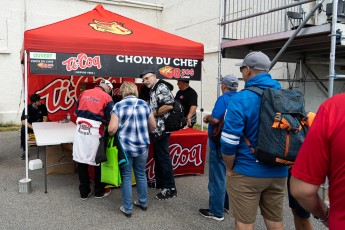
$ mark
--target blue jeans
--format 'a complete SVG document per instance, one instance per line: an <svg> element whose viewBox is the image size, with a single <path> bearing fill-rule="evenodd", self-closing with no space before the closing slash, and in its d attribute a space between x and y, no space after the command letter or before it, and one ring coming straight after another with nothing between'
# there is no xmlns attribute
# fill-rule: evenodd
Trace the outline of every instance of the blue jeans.
<svg viewBox="0 0 345 230"><path fill-rule="evenodd" d="M133 204L132 195L132 168L134 169L134 173L136 180L136 184L138 200L140 205L146 207L148 206L148 195L147 180L145 170L146 163L148 155L148 149L146 154L142 154L136 157L132 157L128 156L128 164L121 168L121 174L122 180L121 189L123 204L126 213L132 213Z"/></svg>
<svg viewBox="0 0 345 230"><path fill-rule="evenodd" d="M159 138L153 137L154 153L155 167L155 173L156 185L157 187L168 188L175 188L175 182L172 165L172 161L170 157L169 149L169 143L170 133L166 133L163 137Z"/></svg>
<svg viewBox="0 0 345 230"><path fill-rule="evenodd" d="M220 149L220 145L215 148L210 147L209 154L209 181L208 185L209 195L209 209L215 216L220 217L224 217L224 208L229 209L229 203L228 196L226 190L226 166L224 161Z"/></svg>

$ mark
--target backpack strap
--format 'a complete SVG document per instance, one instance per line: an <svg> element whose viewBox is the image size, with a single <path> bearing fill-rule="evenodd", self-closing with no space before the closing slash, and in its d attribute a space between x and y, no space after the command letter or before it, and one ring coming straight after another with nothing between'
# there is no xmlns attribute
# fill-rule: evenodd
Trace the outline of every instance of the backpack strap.
<svg viewBox="0 0 345 230"><path fill-rule="evenodd" d="M254 92L259 95L262 96L263 94L263 89L259 88L260 87L251 86L249 87L248 87L242 90L248 90ZM251 144L247 137L245 135L244 138L245 141L252 153L255 153L255 149L254 148Z"/></svg>
<svg viewBox="0 0 345 230"><path fill-rule="evenodd" d="M167 82L161 79L159 79L156 83L154 87L153 86L152 91L155 91L160 83L163 83L167 85L166 83Z"/></svg>
<svg viewBox="0 0 345 230"><path fill-rule="evenodd" d="M243 90L248 90L256 93L261 96L263 95L263 92L264 90L258 87L254 86L251 86L246 88Z"/></svg>
<svg viewBox="0 0 345 230"><path fill-rule="evenodd" d="M255 154L255 150L253 146L252 146L250 142L247 138L248 137L244 136L244 139L249 148L250 148L251 152Z"/></svg>

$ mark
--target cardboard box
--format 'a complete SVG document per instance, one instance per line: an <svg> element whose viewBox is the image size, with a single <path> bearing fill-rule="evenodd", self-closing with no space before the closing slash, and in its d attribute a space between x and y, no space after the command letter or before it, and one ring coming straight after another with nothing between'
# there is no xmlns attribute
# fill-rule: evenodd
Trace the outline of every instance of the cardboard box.
<svg viewBox="0 0 345 230"><path fill-rule="evenodd" d="M29 147L34 146L36 146L36 140L34 138L30 138L28 141L28 145Z"/></svg>
<svg viewBox="0 0 345 230"><path fill-rule="evenodd" d="M72 174L76 172L76 165L75 161L73 161L72 153L73 145L71 144L60 144L62 145L48 146L46 148L47 164L47 175L66 174ZM40 151L40 157L43 162L43 156L41 148Z"/></svg>

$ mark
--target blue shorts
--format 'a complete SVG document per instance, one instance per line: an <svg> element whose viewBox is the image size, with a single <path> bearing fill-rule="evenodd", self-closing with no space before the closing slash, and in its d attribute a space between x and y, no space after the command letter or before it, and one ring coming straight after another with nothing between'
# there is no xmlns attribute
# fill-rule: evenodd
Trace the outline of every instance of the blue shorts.
<svg viewBox="0 0 345 230"><path fill-rule="evenodd" d="M290 180L291 174L290 170L292 169L289 169L287 184L288 193L289 205L290 208L295 210L297 216L303 219L306 219L310 218L310 212L306 211L303 207L302 208L295 198L291 195L290 190Z"/></svg>

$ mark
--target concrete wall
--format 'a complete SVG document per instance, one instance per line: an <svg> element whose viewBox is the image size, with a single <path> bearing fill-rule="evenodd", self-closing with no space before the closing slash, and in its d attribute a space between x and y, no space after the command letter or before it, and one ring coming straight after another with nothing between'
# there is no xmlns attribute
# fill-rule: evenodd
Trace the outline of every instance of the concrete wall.
<svg viewBox="0 0 345 230"><path fill-rule="evenodd" d="M19 59L19 52L22 46L24 30L34 28L52 23L81 14L94 8L98 4L77 0L0 0L0 77L1 81L0 88L1 95L0 108L0 123L15 122L19 123L23 105L23 95L22 70ZM163 30L205 44L205 57L202 72L202 82L191 82L191 86L199 93L199 109L203 108L206 114L211 112L217 96L218 54L219 29L218 25L219 19L219 2L206 0L175 0L171 1L155 0L141 0L152 3L163 4L163 11L137 7L103 4L106 9ZM299 86L306 95L307 109L316 111L320 103L328 97L316 83L306 83ZM241 60L227 59L221 59L221 75L225 75L231 73L242 78L238 68L233 65ZM290 64L289 72L286 63L278 63L271 72L273 78L287 78L288 74L293 74L295 66ZM328 66L314 65L315 72L324 78L328 73ZM335 83L335 94L344 91L344 83ZM175 87L175 93L177 88L176 81L171 81ZM244 84L242 80L239 88L242 89ZM282 84L287 88L287 83ZM308 74L308 78L312 77Z"/></svg>
<svg viewBox="0 0 345 230"><path fill-rule="evenodd" d="M1 94L0 109L0 122L2 123L11 121L20 122L20 115L22 111L21 104L22 72L19 56L19 52L22 46L22 42L24 26L23 1L10 1L0 0L0 74L0 90Z"/></svg>

